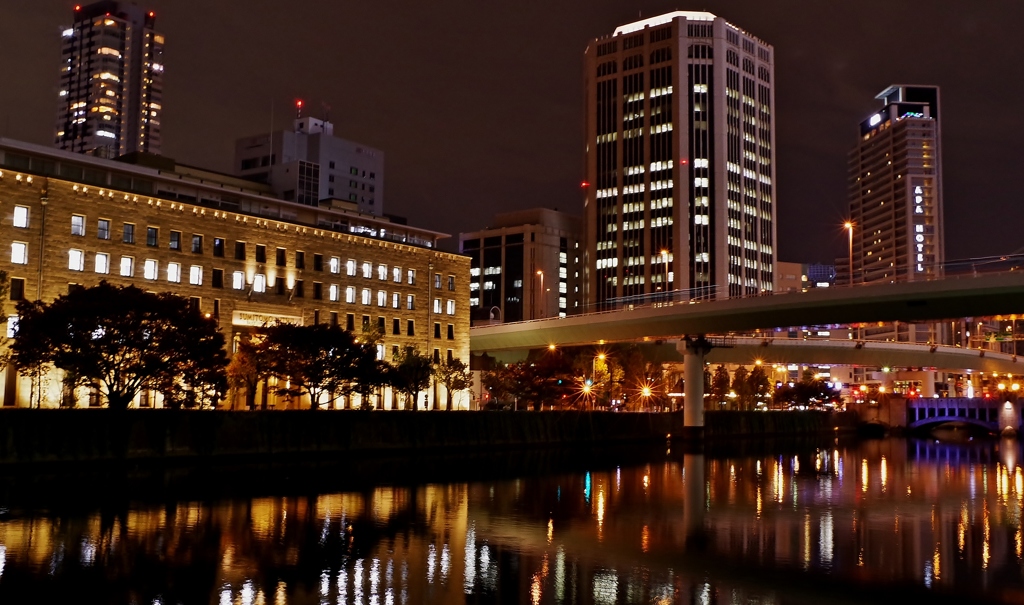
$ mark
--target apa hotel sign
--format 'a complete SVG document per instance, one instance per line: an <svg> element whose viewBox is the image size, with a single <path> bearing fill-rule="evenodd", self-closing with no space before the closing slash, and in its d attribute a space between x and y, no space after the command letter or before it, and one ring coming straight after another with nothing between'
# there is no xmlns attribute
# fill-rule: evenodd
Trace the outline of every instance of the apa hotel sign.
<svg viewBox="0 0 1024 605"><path fill-rule="evenodd" d="M234 310L232 318L232 324L236 326L259 327L267 326L279 323L298 325L302 325L302 318L300 317L257 312Z"/></svg>

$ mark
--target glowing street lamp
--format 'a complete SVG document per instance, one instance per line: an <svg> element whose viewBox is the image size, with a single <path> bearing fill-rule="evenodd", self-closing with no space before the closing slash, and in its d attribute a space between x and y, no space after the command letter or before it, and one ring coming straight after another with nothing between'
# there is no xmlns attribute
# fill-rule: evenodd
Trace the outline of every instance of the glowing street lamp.
<svg viewBox="0 0 1024 605"><path fill-rule="evenodd" d="M847 221L844 225L844 229L848 230L849 248L849 270L850 278L849 285L853 285L854 281L853 247L853 237L854 225L852 221Z"/></svg>

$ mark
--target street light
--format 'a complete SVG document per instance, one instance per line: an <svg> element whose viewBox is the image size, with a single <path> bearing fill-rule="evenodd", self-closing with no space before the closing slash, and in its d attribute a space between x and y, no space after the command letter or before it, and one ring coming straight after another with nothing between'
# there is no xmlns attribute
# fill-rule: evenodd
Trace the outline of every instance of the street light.
<svg viewBox="0 0 1024 605"><path fill-rule="evenodd" d="M668 249L660 249L660 255L662 259L663 269L663 289L667 294L668 290L668 284L667 280L668 268L668 256L669 252Z"/></svg>
<svg viewBox="0 0 1024 605"><path fill-rule="evenodd" d="M853 286L854 280L853 247L853 237L854 225L852 221L848 221L844 224L844 228L848 230L849 242L849 285Z"/></svg>
<svg viewBox="0 0 1024 605"><path fill-rule="evenodd" d="M544 294L544 270L537 270L536 274L540 277L540 296L541 298L540 313L542 319L544 316L544 305L545 301Z"/></svg>

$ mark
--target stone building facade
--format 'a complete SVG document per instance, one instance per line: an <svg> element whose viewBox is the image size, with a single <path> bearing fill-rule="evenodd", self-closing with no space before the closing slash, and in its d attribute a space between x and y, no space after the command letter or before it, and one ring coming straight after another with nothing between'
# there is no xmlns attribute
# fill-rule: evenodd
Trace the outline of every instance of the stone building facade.
<svg viewBox="0 0 1024 605"><path fill-rule="evenodd" d="M380 328L383 337L378 356L387 360L408 345L435 357L469 360L469 258L435 248L442 235L337 206L297 209L295 204L275 199L243 180L181 166L160 157L161 169L88 157L0 139L0 269L9 273L12 299L3 302L9 328L16 324L16 299L51 300L77 285L90 286L105 280L116 285L132 284L149 291L168 291L190 299L202 312L217 319L232 351L241 337L260 326L277 321L305 324L335 322L359 335L366 326ZM0 398L3 406L28 406L33 388L43 389L43 405L58 405L59 379L38 386L9 367L3 374ZM437 384L421 397L421 408L445 403L444 388ZM373 398L376 408L402 407L387 389ZM271 407L308 407L308 402L278 401L268 392ZM136 404L160 406L160 395L145 393ZM102 404L94 394L82 393L78 405ZM238 406L244 397L232 392L225 405ZM457 395L457 407L470 407L468 394Z"/></svg>

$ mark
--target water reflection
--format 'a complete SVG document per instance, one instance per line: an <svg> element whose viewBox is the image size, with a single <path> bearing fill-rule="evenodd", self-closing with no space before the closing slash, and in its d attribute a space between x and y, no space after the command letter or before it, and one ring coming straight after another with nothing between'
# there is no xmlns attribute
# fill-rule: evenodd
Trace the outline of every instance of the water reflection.
<svg viewBox="0 0 1024 605"><path fill-rule="evenodd" d="M646 464L490 482L381 487L346 493L105 506L88 514L31 512L0 516L0 603L76 601L88 593L92 602L156 604L209 603L254 605L459 603L484 601L540 604L825 602L840 597L846 602L969 595L971 601L1014 602L1024 597L1021 513L1024 485L1017 442L946 445L933 442L891 440L813 449L794 455L707 458L697 454L671 455Z"/></svg>

